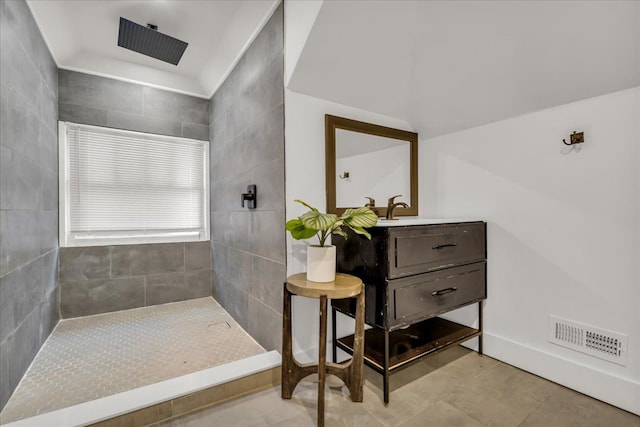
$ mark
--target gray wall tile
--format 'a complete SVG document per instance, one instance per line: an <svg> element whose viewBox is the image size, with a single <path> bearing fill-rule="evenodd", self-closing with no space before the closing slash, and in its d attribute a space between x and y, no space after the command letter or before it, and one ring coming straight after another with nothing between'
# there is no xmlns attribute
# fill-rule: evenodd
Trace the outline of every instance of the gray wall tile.
<svg viewBox="0 0 640 427"><path fill-rule="evenodd" d="M249 331L249 318L256 313L249 313L248 300L249 296L245 291L235 286L231 283L223 279L222 278L220 288L221 298L225 303L224 308L248 333Z"/></svg>
<svg viewBox="0 0 640 427"><path fill-rule="evenodd" d="M46 124L52 130L57 129L56 123L58 119L58 105L57 94L53 92L46 84L41 84L41 94L40 115L42 122Z"/></svg>
<svg viewBox="0 0 640 427"><path fill-rule="evenodd" d="M70 104L125 113L142 115L142 93L143 87L140 85L68 70L60 70L58 78L58 90L59 102L63 104Z"/></svg>
<svg viewBox="0 0 640 427"><path fill-rule="evenodd" d="M185 273L185 281L188 292L189 298L200 298L210 296L212 295L212 290L211 286L212 274L212 270L201 270L199 271L189 271Z"/></svg>
<svg viewBox="0 0 640 427"><path fill-rule="evenodd" d="M9 339L0 342L0 378L4 379L0 383L0 408L4 407L9 399L16 385L11 384L9 380L11 376L10 363L10 346Z"/></svg>
<svg viewBox="0 0 640 427"><path fill-rule="evenodd" d="M248 332L254 339L268 351L273 350L281 351L282 331L282 317L281 313L275 311L251 296L248 300L249 319Z"/></svg>
<svg viewBox="0 0 640 427"><path fill-rule="evenodd" d="M8 273L11 269L10 262L11 264L11 251L12 247L10 246L8 222L8 211L0 210L0 277L1 277Z"/></svg>
<svg viewBox="0 0 640 427"><path fill-rule="evenodd" d="M212 261L213 259L212 269L220 275L224 274L228 274L227 264L228 265L227 259L228 257L227 255L230 248L224 244L214 241L212 251Z"/></svg>
<svg viewBox="0 0 640 427"><path fill-rule="evenodd" d="M146 287L146 291L147 305L153 305L211 296L211 270L203 270L199 271L182 273L169 273L147 276Z"/></svg>
<svg viewBox="0 0 640 427"><path fill-rule="evenodd" d="M99 126L104 126L135 131L205 140L209 140L208 111L208 100L127 82L66 70L60 70L58 78L59 102L58 107L60 120Z"/></svg>
<svg viewBox="0 0 640 427"><path fill-rule="evenodd" d="M208 296L212 296L211 279L211 256L210 241L202 242L112 246L81 248L61 248L59 262L62 316L67 317L94 314L123 309L112 300L112 295L106 290L113 286L122 293L122 289L118 288L121 279L134 279L143 283L143 298L130 299L126 308L140 307ZM89 304L82 310L75 308L75 304L90 299ZM105 280L93 279L104 276Z"/></svg>
<svg viewBox="0 0 640 427"><path fill-rule="evenodd" d="M5 210L38 210L41 205L41 188L42 180L40 167L37 163L23 156L4 147L0 147L2 158L2 170L0 171L2 183L2 195L1 208ZM37 145L37 138L32 142Z"/></svg>
<svg viewBox="0 0 640 427"><path fill-rule="evenodd" d="M284 156L269 162L265 162L246 172L243 178L247 181L259 183L258 189L261 202L256 209L259 211L282 211L284 203L283 190L285 182L284 170L282 166L284 163Z"/></svg>
<svg viewBox="0 0 640 427"><path fill-rule="evenodd" d="M5 31L2 34L2 49L0 52L0 73L5 84L19 96L26 101L28 100L33 112L38 114L40 106L42 80L38 70L15 36Z"/></svg>
<svg viewBox="0 0 640 427"><path fill-rule="evenodd" d="M244 74L244 78L247 84L251 83L256 79L256 75L261 75L264 69L270 65L273 59L281 57L283 53L284 36L283 27L284 15L280 11L276 11L269 22L264 28L250 47L245 55L245 60L244 64L246 71Z"/></svg>
<svg viewBox="0 0 640 427"><path fill-rule="evenodd" d="M130 252L135 250L135 245L123 245L119 246L111 246L111 270L110 272L111 278L128 277L132 275L131 270L131 259Z"/></svg>
<svg viewBox="0 0 640 427"><path fill-rule="evenodd" d="M59 311L59 294L60 288L56 287L52 291L45 295L45 297L40 304L39 311L40 309L40 346L44 343L57 324L60 318Z"/></svg>
<svg viewBox="0 0 640 427"><path fill-rule="evenodd" d="M205 242L193 242L185 243L185 271L208 270L212 268L211 253L211 244L210 240Z"/></svg>
<svg viewBox="0 0 640 427"><path fill-rule="evenodd" d="M253 83L251 88L252 96L255 100L253 106L258 110L255 113L258 119L280 105L284 102L284 88L282 83L283 69L283 62L281 58L277 56L272 62L266 70L264 74L259 77L257 81Z"/></svg>
<svg viewBox="0 0 640 427"><path fill-rule="evenodd" d="M16 329L12 337L9 341L10 345L9 351L10 355L10 373L9 380L14 389L15 388L32 361L40 347L41 341L40 330L40 310L37 306Z"/></svg>
<svg viewBox="0 0 640 427"><path fill-rule="evenodd" d="M141 115L128 114L115 111L108 111L108 126L115 128L143 132L162 135L177 136L182 136L182 126L181 122L164 119L153 118Z"/></svg>
<svg viewBox="0 0 640 427"><path fill-rule="evenodd" d="M129 256L130 266L130 271L132 275L140 275L173 272L184 272L184 243L169 243L167 244L141 245L130 246Z"/></svg>
<svg viewBox="0 0 640 427"><path fill-rule="evenodd" d="M0 234L2 235L1 254L3 273L5 274L36 259L40 254L40 245L38 211L12 211L0 211L3 220L0 221Z"/></svg>
<svg viewBox="0 0 640 427"><path fill-rule="evenodd" d="M27 317L39 304L45 295L42 283L42 263L40 258L15 271L6 276L15 282L13 286L15 290L14 297L14 325L19 326Z"/></svg>
<svg viewBox="0 0 640 427"><path fill-rule="evenodd" d="M0 10L0 74L2 78L0 86L0 360L0 410L3 408L31 361L59 318L56 294L55 256L57 248L57 151L57 68L26 3L22 0L3 1Z"/></svg>
<svg viewBox="0 0 640 427"><path fill-rule="evenodd" d="M61 300L63 316L93 314L121 308L110 300L111 296L102 290L106 285L97 284L92 278L97 276L115 279L133 278L147 282L148 299L137 298L131 308L177 300L211 295L211 269L210 242L203 244L189 243L185 250L185 243L169 244L129 245L110 246L95 250L107 251L97 265L72 265L79 260L61 256L66 249L61 250L60 264ZM58 78L59 103L58 110L60 120L158 134L207 140L209 136L209 116L207 100L135 84L61 69ZM83 300L77 296L90 294L92 303L81 313L74 311L73 305ZM87 289L82 290L83 282ZM106 270L107 260L110 267ZM200 272L191 274L191 270ZM90 268L83 273L83 268ZM43 199L45 205L49 200Z"/></svg>
<svg viewBox="0 0 640 427"><path fill-rule="evenodd" d="M34 161L38 161L39 157L39 148L36 143L39 137L38 126L34 126L34 123L38 123L38 116L27 104L24 98L18 95L6 85L4 77L0 89L0 114L2 118L2 125L0 128L0 143L4 146Z"/></svg>
<svg viewBox="0 0 640 427"><path fill-rule="evenodd" d="M47 294L54 290L57 286L58 260L58 249L56 248L42 256L42 283L44 288L45 294Z"/></svg>
<svg viewBox="0 0 640 427"><path fill-rule="evenodd" d="M93 279L106 278L110 278L110 248L106 246L98 247L84 247L62 248L59 251L59 265L58 272L60 282L79 281Z"/></svg>
<svg viewBox="0 0 640 427"><path fill-rule="evenodd" d="M144 276L126 278L110 279L99 279L65 282L61 284L61 315L65 318L75 317L121 310L144 306L145 280Z"/></svg>
<svg viewBox="0 0 640 427"><path fill-rule="evenodd" d="M14 331L16 327L14 319L14 310L16 299L16 285L17 283L13 273L0 277L0 341L6 340Z"/></svg>
<svg viewBox="0 0 640 427"><path fill-rule="evenodd" d="M250 126L245 129L241 135L242 140L241 145L252 147L252 149L244 153L244 157L245 167L250 169L261 164L267 163L284 157L284 147L278 144L271 143L273 141L284 140L284 127L282 122L284 115L284 104L267 114ZM282 174L284 177L284 170Z"/></svg>
<svg viewBox="0 0 640 427"><path fill-rule="evenodd" d="M174 120L208 126L208 100L194 97L150 87L144 87L143 92L143 112L145 116Z"/></svg>
<svg viewBox="0 0 640 427"><path fill-rule="evenodd" d="M138 114L143 114L143 95L144 87L138 84L131 83L107 78L92 79L96 91L100 93L101 104L96 106L100 108L104 108L110 111L117 111L125 113Z"/></svg>
<svg viewBox="0 0 640 427"><path fill-rule="evenodd" d="M182 136L186 138L194 139L199 140L209 140L209 126L205 125L188 123L182 123Z"/></svg>
<svg viewBox="0 0 640 427"><path fill-rule="evenodd" d="M211 222L213 253L213 271L212 284L214 297L266 348L280 348L282 284L286 274L285 260L284 165L283 10L281 4L264 28L209 103L210 121ZM258 184L258 209L251 211L239 207L237 195L246 190L246 185Z"/></svg>
<svg viewBox="0 0 640 427"><path fill-rule="evenodd" d="M238 250L232 247L229 247L228 252L228 258L225 267L222 271L222 274L226 276L225 278L238 288L246 291L250 291L250 285L254 279L252 275L253 271L252 269L254 254Z"/></svg>
<svg viewBox="0 0 640 427"><path fill-rule="evenodd" d="M47 126L41 121L39 126L38 139L39 163L45 169L52 171L56 174L58 173L58 140L57 127L53 130L48 126ZM57 184L57 179L53 181Z"/></svg>
<svg viewBox="0 0 640 427"><path fill-rule="evenodd" d="M269 239L250 239L250 250L257 255L266 258L285 263L286 259L284 224L284 210L279 211L264 211L254 212L251 218L249 226L249 234L261 236L268 235Z"/></svg>
<svg viewBox="0 0 640 427"><path fill-rule="evenodd" d="M51 251L58 247L58 210L42 210L37 212L38 230L38 236L40 251L40 255Z"/></svg>
<svg viewBox="0 0 640 427"><path fill-rule="evenodd" d="M277 312L282 313L283 295L283 285L286 280L286 264L260 257L254 257L253 268L252 274L255 280L253 296L261 302Z"/></svg>
<svg viewBox="0 0 640 427"><path fill-rule="evenodd" d="M47 168L42 168L40 175L41 181L40 185L41 189L40 200L41 203L40 208L43 210L57 210L58 206L58 172Z"/></svg>
<svg viewBox="0 0 640 427"><path fill-rule="evenodd" d="M7 1L6 3L2 25L6 27L6 32L14 35L18 42L28 54L44 79L55 94L57 85L56 79L57 68L36 23L32 18L30 10L24 1Z"/></svg>
<svg viewBox="0 0 640 427"><path fill-rule="evenodd" d="M108 126L108 111L104 109L89 107L85 105L80 105L63 103L59 103L58 107L59 119L61 121L66 121L84 124L88 124L98 126ZM73 90L71 87L69 90Z"/></svg>
<svg viewBox="0 0 640 427"><path fill-rule="evenodd" d="M146 281L146 300L148 305L153 305L185 300L188 299L187 294L187 289L185 281L185 273L181 272L179 273L166 273L147 276Z"/></svg>

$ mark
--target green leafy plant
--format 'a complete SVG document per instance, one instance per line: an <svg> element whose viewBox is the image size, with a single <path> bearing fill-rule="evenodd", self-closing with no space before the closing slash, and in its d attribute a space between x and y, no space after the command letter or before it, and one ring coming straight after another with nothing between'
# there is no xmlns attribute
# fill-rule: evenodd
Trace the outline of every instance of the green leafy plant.
<svg viewBox="0 0 640 427"><path fill-rule="evenodd" d="M317 235L320 246L325 246L326 238L333 233L337 234L347 239L347 234L342 227L347 227L356 233L371 239L371 235L367 232L365 228L374 226L377 223L378 217L372 210L367 207L353 208L346 209L344 213L340 216L333 214L323 213L301 200L294 200L311 210L297 218L289 220L285 226L295 240L307 239Z"/></svg>

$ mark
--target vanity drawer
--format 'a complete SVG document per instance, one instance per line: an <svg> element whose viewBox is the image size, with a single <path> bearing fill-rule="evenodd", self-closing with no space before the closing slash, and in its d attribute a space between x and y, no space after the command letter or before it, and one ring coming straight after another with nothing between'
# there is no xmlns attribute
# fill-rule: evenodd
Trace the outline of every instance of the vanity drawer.
<svg viewBox="0 0 640 427"><path fill-rule="evenodd" d="M485 223L463 223L445 226L411 227L395 230L390 230L389 241L389 279L426 272L459 264L464 264L486 259L485 232Z"/></svg>
<svg viewBox="0 0 640 427"><path fill-rule="evenodd" d="M403 323L412 323L415 319L431 317L486 298L486 264L484 261L476 263L423 274L413 277L394 280L389 282L391 303L393 308L394 324Z"/></svg>

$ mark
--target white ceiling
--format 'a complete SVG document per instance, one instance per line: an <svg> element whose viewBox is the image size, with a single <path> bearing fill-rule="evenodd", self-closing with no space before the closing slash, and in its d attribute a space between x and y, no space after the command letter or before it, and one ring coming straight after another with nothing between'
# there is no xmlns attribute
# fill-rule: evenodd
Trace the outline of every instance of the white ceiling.
<svg viewBox="0 0 640 427"><path fill-rule="evenodd" d="M324 1L287 86L292 90L407 121L424 137L432 137L640 85L640 1L345 1Z"/></svg>
<svg viewBox="0 0 640 427"><path fill-rule="evenodd" d="M102 0L83 1L73 0L28 0L29 5L51 51L59 67L94 74L147 84L208 99L226 77L246 48L260 31L278 4L278 0L129 0L124 1ZM128 19L142 25L150 23L157 25L159 31L189 43L178 67L117 46L119 17Z"/></svg>

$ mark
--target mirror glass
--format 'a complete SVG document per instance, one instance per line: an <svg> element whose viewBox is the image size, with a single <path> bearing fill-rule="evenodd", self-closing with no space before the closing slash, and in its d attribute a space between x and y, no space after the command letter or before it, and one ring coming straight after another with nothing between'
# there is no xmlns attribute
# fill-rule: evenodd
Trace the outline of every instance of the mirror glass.
<svg viewBox="0 0 640 427"><path fill-rule="evenodd" d="M410 142L340 129L336 129L336 171L338 175L336 182L336 204L340 207L349 207L362 205L367 202L364 196L373 198L381 204L393 195L402 195L408 200L410 192Z"/></svg>
<svg viewBox="0 0 640 427"><path fill-rule="evenodd" d="M394 211L394 215L417 215L418 202L417 197L417 134L415 133L335 116L325 115L326 133L326 158L327 212L341 214L346 208L362 206L369 202L367 197L374 199L378 216L386 215L387 200L392 196L403 195L395 200L409 204L408 208L397 207Z"/></svg>

